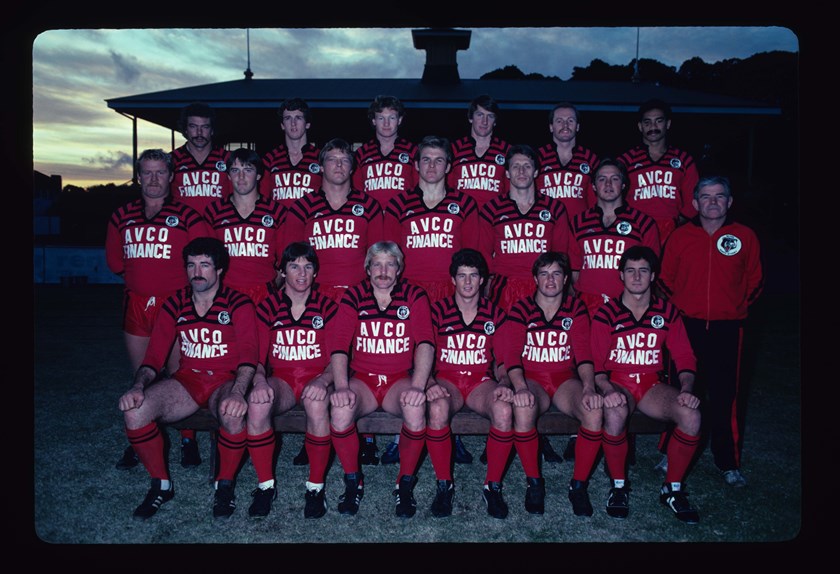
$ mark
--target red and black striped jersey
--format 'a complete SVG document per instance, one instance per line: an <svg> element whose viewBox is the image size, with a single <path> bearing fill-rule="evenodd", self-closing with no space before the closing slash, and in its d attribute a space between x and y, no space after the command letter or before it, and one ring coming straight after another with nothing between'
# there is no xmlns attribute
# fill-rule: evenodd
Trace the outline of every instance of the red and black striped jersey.
<svg viewBox="0 0 840 574"><path fill-rule="evenodd" d="M302 159L296 164L292 164L287 147L282 144L265 154L262 159L264 168L264 172L260 182L260 192L264 197L278 201L287 206L304 195L320 189L322 178L319 160L320 150L314 143L309 142L302 149Z"/></svg>
<svg viewBox="0 0 840 574"><path fill-rule="evenodd" d="M316 370L325 370L329 364L330 356L327 347L327 333L337 312L338 305L315 289L310 292L304 311L296 320L292 313L292 302L283 290L273 293L259 304L256 310L260 360L268 365L268 371L302 368Z"/></svg>
<svg viewBox="0 0 840 574"><path fill-rule="evenodd" d="M448 186L459 191L463 191L475 199L480 209L485 204L495 197L508 193L509 181L506 175L506 155L510 147L508 143L497 136L493 136L489 148L480 158L475 152L476 142L472 136L466 136L452 142L453 160L451 169L447 177Z"/></svg>
<svg viewBox="0 0 840 574"><path fill-rule="evenodd" d="M167 199L160 211L150 219L146 218L143 198L130 202L114 211L110 218L106 232L105 251L107 265L113 273L123 276L126 288L139 294L148 295L171 293L188 285L182 254L182 249L194 238L212 235L212 231L200 214L186 204Z"/></svg>
<svg viewBox="0 0 840 574"><path fill-rule="evenodd" d="M495 198L486 204L479 212L480 250L485 256L490 266L491 273L508 277L528 278L532 276L531 269L536 258L542 253L550 251L566 252L570 236L569 223L564 205L560 202L544 195L537 194L534 203L526 213L520 213L515 201L506 195Z"/></svg>
<svg viewBox="0 0 840 574"><path fill-rule="evenodd" d="M166 299L155 322L143 364L157 371L163 367L169 355L173 342L180 350L180 369L194 369L202 371L231 372L242 366L256 367L259 360L255 310L253 302L245 295L221 284L209 310L202 316L198 314L193 303L191 287L185 287Z"/></svg>
<svg viewBox="0 0 840 574"><path fill-rule="evenodd" d="M572 240L570 242L568 252L572 269L580 273L574 286L578 292L616 297L622 292L623 288L618 269L619 260L626 249L635 245L644 245L653 249L655 253L660 254L660 240L657 225L651 217L636 209L625 204L615 209L616 219L610 226L603 226L603 210L597 206L589 209L575 217L571 223Z"/></svg>
<svg viewBox="0 0 840 574"><path fill-rule="evenodd" d="M681 214L689 220L698 213L692 204L694 188L699 179L697 165L690 154L671 145L657 162L650 157L647 146L639 145L621 155L617 158L626 166L629 182L625 197L627 204L646 213L655 219L669 219L675 222Z"/></svg>
<svg viewBox="0 0 840 574"><path fill-rule="evenodd" d="M419 182L418 174L414 162L417 149L417 145L402 137L398 137L395 142L393 150L386 155L382 154L379 142L375 139L368 141L355 151L355 168L352 178L353 187L372 196L384 207L395 195L414 188Z"/></svg>
<svg viewBox="0 0 840 574"><path fill-rule="evenodd" d="M641 373L657 373L665 369L665 350L667 349L679 372L696 372L696 360L682 320L676 306L661 298L652 295L649 307L637 322L633 314L621 301L620 296L612 299L600 307L592 319L591 334L592 351L595 373L608 373L614 371L626 374Z"/></svg>
<svg viewBox="0 0 840 574"><path fill-rule="evenodd" d="M346 290L339 305L335 327L328 332L330 354L341 353L350 355L350 369L355 372L389 374L407 371L413 367L415 347L423 343L434 345L434 335L432 327L429 300L424 290L400 279L391 292L391 302L384 311L379 309L370 280L365 280Z"/></svg>
<svg viewBox="0 0 840 574"><path fill-rule="evenodd" d="M403 252L405 263L404 278L411 280L434 281L446 281L450 278L448 270L452 255L463 247L478 248L478 210L474 200L462 192L448 189L443 199L431 209L425 204L422 191L418 186L410 191L398 194L389 203L385 210L384 237L397 243Z"/></svg>
<svg viewBox="0 0 840 574"><path fill-rule="evenodd" d="M574 146L572 158L566 165L562 164L558 156L555 143L551 143L539 148L537 152L540 165L540 169L535 184L538 192L563 202L567 210L570 219L586 209L595 205L596 199L592 177L599 164L598 157L593 151L580 145Z"/></svg>
<svg viewBox="0 0 840 574"><path fill-rule="evenodd" d="M308 241L318 252L320 270L317 283L326 286L349 286L365 279L364 260L368 248L383 237L383 215L381 206L373 197L352 188L344 204L337 209L333 209L322 190L303 196L291 205L287 223L286 237L288 242L299 241Z"/></svg>
<svg viewBox="0 0 840 574"><path fill-rule="evenodd" d="M186 203L198 212L203 214L208 204L215 200L229 197L232 191L232 185L226 169L226 162L230 154L221 146L212 148L207 158L200 164L184 145L172 151L172 158L174 165L174 176L171 185L171 194L174 200Z"/></svg>
<svg viewBox="0 0 840 574"><path fill-rule="evenodd" d="M225 280L229 285L237 287L249 287L273 282L276 278L276 271L287 243L284 234L288 212L286 208L277 201L267 200L261 196L257 199L254 209L248 217L241 216L230 198L211 203L205 212L205 218L213 230L215 236L226 244L230 258L229 268L225 273Z"/></svg>
<svg viewBox="0 0 840 574"><path fill-rule="evenodd" d="M465 371L493 376L494 365L503 363L505 358L505 344L509 339L506 330L506 316L503 310L484 297L479 298L477 314L469 325L465 323L454 295L435 302L432 306L432 325L434 330L436 350L435 372L446 371Z"/></svg>
<svg viewBox="0 0 840 574"><path fill-rule="evenodd" d="M561 372L576 368L582 364L592 363L592 357L590 341L590 319L586 307L578 298L571 296L565 297L559 309L551 319L547 318L533 296L529 296L514 304L508 316L510 326L508 331L510 339L508 356L506 360L506 369L522 368L526 377L535 372Z"/></svg>

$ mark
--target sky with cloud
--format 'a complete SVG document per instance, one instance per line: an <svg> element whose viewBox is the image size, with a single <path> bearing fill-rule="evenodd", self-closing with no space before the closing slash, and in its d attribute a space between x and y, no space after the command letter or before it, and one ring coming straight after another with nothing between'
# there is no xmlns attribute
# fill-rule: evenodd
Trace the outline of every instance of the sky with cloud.
<svg viewBox="0 0 840 574"><path fill-rule="evenodd" d="M62 176L64 184L85 186L102 183L123 183L131 179L132 122L106 106L107 99L204 84L241 79L249 63L255 79L280 78L420 78L425 61L425 51L414 49L410 28L248 28L174 28L142 29L50 29L39 33L32 42L33 168L44 174ZM472 30L469 50L457 52L461 78L474 78L511 64L525 72L570 79L574 67L586 67L596 58L614 65L628 65L636 56L638 30L638 55L677 68L685 61L696 56L709 63L776 50L799 52L799 37L790 29L780 26L684 26L676 27L619 27L463 28ZM142 121L138 124L139 148L171 147L171 131ZM183 141L176 135L176 146Z"/></svg>

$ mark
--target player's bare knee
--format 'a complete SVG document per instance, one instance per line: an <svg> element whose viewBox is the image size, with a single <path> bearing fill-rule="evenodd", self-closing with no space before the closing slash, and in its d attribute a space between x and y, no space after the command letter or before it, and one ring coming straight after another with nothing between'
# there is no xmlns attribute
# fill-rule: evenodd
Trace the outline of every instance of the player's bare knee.
<svg viewBox="0 0 840 574"><path fill-rule="evenodd" d="M429 403L428 418L429 416L429 426L434 429L442 429L449 423L450 413L450 406L448 398L439 398Z"/></svg>
<svg viewBox="0 0 840 574"><path fill-rule="evenodd" d="M499 430L507 432L511 430L513 425L513 409L509 402L495 401L490 410L491 425Z"/></svg>

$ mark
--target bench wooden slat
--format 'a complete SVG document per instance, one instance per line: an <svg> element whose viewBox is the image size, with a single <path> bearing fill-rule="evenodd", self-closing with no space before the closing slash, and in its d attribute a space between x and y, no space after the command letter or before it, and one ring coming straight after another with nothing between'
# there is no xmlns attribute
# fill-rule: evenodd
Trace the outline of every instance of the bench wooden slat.
<svg viewBox="0 0 840 574"><path fill-rule="evenodd" d="M398 434L402 426L402 419L383 411L377 411L357 420L357 427L360 432L370 434ZM489 433L490 421L465 408L454 415L451 425L452 433L464 435L479 435ZM551 408L553 409L542 415L538 421L538 431L543 434L576 434L579 424L577 420ZM273 426L277 432L304 433L306 429L305 413L299 405L289 411L274 417ZM216 430L219 424L207 409L201 409L189 417L168 425L175 429ZM630 418L629 432L643 434L658 433L668 429L667 423L655 420L637 411Z"/></svg>

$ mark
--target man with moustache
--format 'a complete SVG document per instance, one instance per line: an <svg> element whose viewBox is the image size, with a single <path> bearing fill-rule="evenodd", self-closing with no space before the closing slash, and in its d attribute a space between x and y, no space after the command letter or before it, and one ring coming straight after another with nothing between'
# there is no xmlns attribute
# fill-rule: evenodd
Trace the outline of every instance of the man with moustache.
<svg viewBox="0 0 840 574"><path fill-rule="evenodd" d="M667 137L671 124L671 108L666 102L656 99L645 101L639 108L637 125L642 137L642 143L617 157L626 166L628 177L627 204L653 217L658 225L660 240L663 245L672 231L679 225L695 216L697 212L691 201L693 191L699 176L696 162L688 152L670 144Z"/></svg>
<svg viewBox="0 0 840 574"><path fill-rule="evenodd" d="M172 152L175 174L171 184L173 200L185 203L202 215L208 205L215 200L227 198L231 192L230 180L225 175L228 153L222 145L216 146L212 143L216 127L216 113L210 106L204 103L198 102L187 105L182 109L178 124L179 130L187 141Z"/></svg>
<svg viewBox="0 0 840 574"><path fill-rule="evenodd" d="M166 462L164 438L160 425L184 419L202 408L208 408L220 423L218 446L219 459L213 509L214 518L229 518L235 510L235 479L247 445L245 422L248 405L247 398L258 361L258 347L254 304L248 297L225 286L221 279L229 261L227 250L222 242L212 237L201 237L193 240L183 248L182 254L189 285L166 299L155 323L150 342L142 363L135 373L133 386L119 398L119 408L123 413L127 437L151 477L151 486L144 500L133 512L134 519L145 520L154 516L162 504L172 499L175 493ZM181 356L178 370L164 377L158 377L174 342L178 346Z"/></svg>

